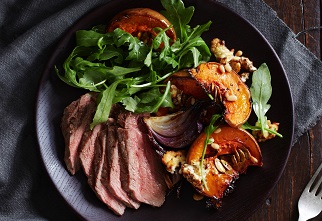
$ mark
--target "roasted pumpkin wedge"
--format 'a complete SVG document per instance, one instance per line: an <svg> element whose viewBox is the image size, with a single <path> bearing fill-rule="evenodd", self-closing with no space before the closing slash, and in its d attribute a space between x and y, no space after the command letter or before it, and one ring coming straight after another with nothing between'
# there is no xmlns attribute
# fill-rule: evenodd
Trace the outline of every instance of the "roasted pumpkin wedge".
<svg viewBox="0 0 322 221"><path fill-rule="evenodd" d="M166 81L170 81L172 85L174 85L185 94L190 95L197 99L203 100L205 99L209 99L205 91L201 86L199 82L197 81L189 74L188 69L184 69L177 72L171 75Z"/></svg>
<svg viewBox="0 0 322 221"><path fill-rule="evenodd" d="M131 9L125 10L113 17L108 27L107 31L111 32L112 31L117 28L119 28L129 33L143 41L149 43L157 34L154 29L154 28L158 27L163 29L168 28L171 24L163 15L158 12L148 8L135 8ZM166 33L171 40L176 41L176 34L172 26Z"/></svg>
<svg viewBox="0 0 322 221"><path fill-rule="evenodd" d="M225 108L224 117L225 121L232 127L238 127L245 123L249 117L251 113L251 96L250 91L248 87L233 70L227 71L225 70L224 66L216 62L201 63L199 66L195 68L189 69L189 72L193 78L197 80L207 93L211 94L214 98L217 97L221 100Z"/></svg>
<svg viewBox="0 0 322 221"><path fill-rule="evenodd" d="M202 156L206 134L202 133L194 142L188 151L186 159L186 163L183 167L183 176L201 193L208 197L213 197L217 199L222 198L225 192L232 182L234 180L241 174L246 172L248 166L262 166L262 156L260 148L253 136L245 130L241 128L235 128L228 125L221 126L210 135L211 144L208 143L202 169L205 183L202 182L200 170L200 163Z"/></svg>

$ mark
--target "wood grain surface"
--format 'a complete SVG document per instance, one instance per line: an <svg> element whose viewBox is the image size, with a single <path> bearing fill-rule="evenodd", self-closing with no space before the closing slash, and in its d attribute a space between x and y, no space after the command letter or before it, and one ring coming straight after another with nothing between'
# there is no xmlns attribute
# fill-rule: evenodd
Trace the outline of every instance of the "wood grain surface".
<svg viewBox="0 0 322 221"><path fill-rule="evenodd" d="M261 220L270 221L277 221L298 220L298 214L297 203L300 196L307 183L310 179L319 165L322 161L322 120L319 120L313 128L301 136L297 143L292 148L291 153L285 170L278 184L267 201L249 219L249 221L257 221ZM278 17L284 21L296 34L300 33L297 38L314 54L321 60L321 31L315 28L321 26L321 0L263 0L277 12ZM315 218L311 221L322 221L322 213Z"/></svg>

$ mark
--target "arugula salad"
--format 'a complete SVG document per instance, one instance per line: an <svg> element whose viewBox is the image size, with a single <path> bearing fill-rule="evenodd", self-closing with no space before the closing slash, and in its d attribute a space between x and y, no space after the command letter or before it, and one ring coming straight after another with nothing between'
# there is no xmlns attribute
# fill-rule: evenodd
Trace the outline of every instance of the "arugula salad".
<svg viewBox="0 0 322 221"><path fill-rule="evenodd" d="M195 67L200 63L209 61L211 54L207 45L201 37L202 33L208 30L211 22L192 28L188 25L194 12L194 7L185 8L182 1L161 0L162 4L166 10L164 13L172 24L176 32L178 40L174 42L167 36L165 30L159 30L158 34L153 40L151 45L145 44L137 38L126 32L120 29L116 29L112 32L106 33L106 26L97 26L90 30L81 30L76 33L76 46L73 51L64 63L64 74L59 73L57 68L58 76L65 82L71 86L81 88L100 93L100 101L91 127L107 120L109 113L112 104L120 102L124 105L125 109L136 113L145 112L156 112L159 107L173 107L170 95L170 83L164 85L163 81L172 74L181 69L186 68ZM160 89L165 91L161 94ZM164 46L159 50L161 44Z"/></svg>

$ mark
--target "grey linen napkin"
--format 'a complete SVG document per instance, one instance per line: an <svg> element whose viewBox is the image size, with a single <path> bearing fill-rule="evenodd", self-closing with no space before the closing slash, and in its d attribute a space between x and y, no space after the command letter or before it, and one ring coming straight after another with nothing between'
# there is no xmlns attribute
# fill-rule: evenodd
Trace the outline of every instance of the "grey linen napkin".
<svg viewBox="0 0 322 221"><path fill-rule="evenodd" d="M6 0L1 2L0 7L0 72L1 76L0 85L0 126L0 220L77 220L77 216L70 211L55 189L44 170L39 155L35 131L34 114L38 83L45 65L58 40L69 27L78 19L96 6L106 3L109 0L87 0L83 1L67 0L46 1L42 0ZM246 18L260 30L272 45L281 59L289 79L295 104L296 119L294 144L299 136L312 126L321 115L322 108L321 97L322 78L318 77L322 69L322 64L302 45L296 40L295 35L276 15L267 5L260 0L218 0Z"/></svg>

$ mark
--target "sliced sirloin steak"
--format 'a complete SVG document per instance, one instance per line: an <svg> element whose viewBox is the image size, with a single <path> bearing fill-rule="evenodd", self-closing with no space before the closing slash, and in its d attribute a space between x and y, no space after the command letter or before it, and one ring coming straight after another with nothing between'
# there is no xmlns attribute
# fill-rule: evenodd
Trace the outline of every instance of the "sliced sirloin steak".
<svg viewBox="0 0 322 221"><path fill-rule="evenodd" d="M90 171L91 165L94 155L94 147L96 138L101 127L101 125L97 125L90 131L90 124L94 116L97 104L96 103L96 99L97 95L94 93L87 93L82 96L77 100L73 102L65 108L62 120L61 127L63 134L65 142L65 155L64 159L67 166L68 171L73 175L78 171L81 165L83 168L86 175L88 176ZM113 105L111 109L111 116L116 117L119 113L121 109L119 105ZM112 125L115 120L113 118L109 118L107 123Z"/></svg>
<svg viewBox="0 0 322 221"><path fill-rule="evenodd" d="M124 213L126 206L121 202L104 186L103 182L105 182L104 178L102 176L103 173L106 173L106 167L104 167L106 156L105 158L107 145L108 129L107 131L108 126L104 126L101 130L96 144L96 148L95 155L93 163L94 171L94 176L91 176L88 178L93 180L88 182L92 187L95 193L101 201L105 203L114 213L118 215L122 215Z"/></svg>
<svg viewBox="0 0 322 221"><path fill-rule="evenodd" d="M88 129L88 130L84 132L81 144L79 156L83 170L87 177L89 177L91 172L93 168L92 168L95 152L95 147L97 139L98 136L102 128L102 124L97 124L92 130Z"/></svg>
<svg viewBox="0 0 322 221"><path fill-rule="evenodd" d="M122 187L120 178L121 174L121 163L119 159L118 145L117 130L118 126L109 125L108 128L107 147L105 156L106 158L104 167L107 169L102 170L102 177L104 181L103 183L110 191L113 195L127 206L131 208L137 209L140 207L140 203L134 200L127 194Z"/></svg>
<svg viewBox="0 0 322 221"><path fill-rule="evenodd" d="M160 160L155 152L147 135L147 129L142 120L143 113L140 115L125 111L121 105L113 105L108 122L96 126L90 131L89 126L93 118L96 108L96 94L89 93L82 96L65 108L61 126L65 141L65 160L67 167L71 174L75 174L80 166L80 160L85 173L88 177L88 182L95 193L115 214L119 215L123 214L126 207L138 208L141 202L155 206L161 206L165 199L166 185L164 179L164 170Z"/></svg>
<svg viewBox="0 0 322 221"><path fill-rule="evenodd" d="M109 118L107 122L96 125L91 131L89 124L83 135L81 143L79 149L79 155L82 167L87 177L89 177L90 174L93 166L92 167L95 151L96 140L99 134L103 127L105 127L108 125L114 125L116 121L112 118ZM114 108L114 105L111 110L111 113L118 111L118 108Z"/></svg>
<svg viewBox="0 0 322 221"><path fill-rule="evenodd" d="M61 126L65 142L65 155L64 160L66 164L68 171L73 175L79 170L80 166L79 151L79 147L84 133L86 129L91 122L95 112L96 108L96 96L90 93L85 94L65 108L63 115Z"/></svg>
<svg viewBox="0 0 322 221"><path fill-rule="evenodd" d="M142 115L134 114L127 112L125 117L122 112L118 120L125 128L118 128L119 150L122 157L122 164L126 166L122 170L121 176L122 186L133 198L140 202L148 204L153 206L160 207L164 202L167 188L164 177L164 169L161 163L161 161L157 154L154 150L146 132L146 128L142 120Z"/></svg>

